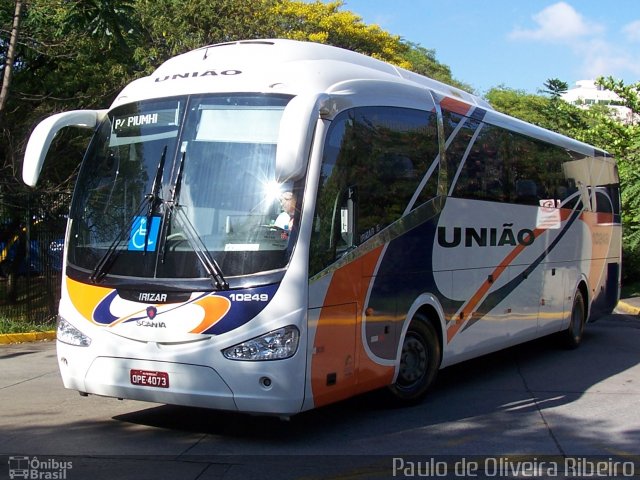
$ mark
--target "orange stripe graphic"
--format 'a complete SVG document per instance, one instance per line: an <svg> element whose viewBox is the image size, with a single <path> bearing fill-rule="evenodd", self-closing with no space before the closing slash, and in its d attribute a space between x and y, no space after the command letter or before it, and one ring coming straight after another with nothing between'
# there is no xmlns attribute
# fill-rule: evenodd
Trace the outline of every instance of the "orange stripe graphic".
<svg viewBox="0 0 640 480"><path fill-rule="evenodd" d="M441 100L440 104L443 109L462 115L467 115L470 110L472 106L459 100L448 97L446 97Z"/></svg>
<svg viewBox="0 0 640 480"><path fill-rule="evenodd" d="M213 295L209 295L194 302L194 304L203 308L205 312L204 318L200 324L190 331L190 333L202 333L211 327L223 318L229 311L231 307L231 301L225 297Z"/></svg>
<svg viewBox="0 0 640 480"><path fill-rule="evenodd" d="M473 312L478 305L484 298L491 287L498 279L502 275L506 269L524 249L527 245L519 244L512 250L494 270L491 275L493 281L485 280L476 292L464 306L458 318L452 319L451 325L447 331L447 343L451 342L453 338L471 317ZM534 239L537 239L540 235L548 230L547 228L541 229L538 228L533 231ZM561 221L566 221L571 212L567 211L561 211Z"/></svg>
<svg viewBox="0 0 640 480"><path fill-rule="evenodd" d="M93 321L93 312L96 306L108 295L113 292L113 289L90 285L75 281L67 276L66 281L67 290L69 294L69 298L76 309L84 318L99 326L99 324Z"/></svg>

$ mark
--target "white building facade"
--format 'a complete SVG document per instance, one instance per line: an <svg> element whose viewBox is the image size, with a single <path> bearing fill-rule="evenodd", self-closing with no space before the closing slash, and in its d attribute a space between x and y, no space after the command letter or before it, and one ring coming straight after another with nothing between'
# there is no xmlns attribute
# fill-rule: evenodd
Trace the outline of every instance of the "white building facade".
<svg viewBox="0 0 640 480"><path fill-rule="evenodd" d="M560 97L567 102L585 109L597 104L606 106L610 108L621 122L629 124L639 120L637 114L635 117L630 109L624 106L623 100L615 93L600 86L596 85L595 80L578 80L576 84Z"/></svg>

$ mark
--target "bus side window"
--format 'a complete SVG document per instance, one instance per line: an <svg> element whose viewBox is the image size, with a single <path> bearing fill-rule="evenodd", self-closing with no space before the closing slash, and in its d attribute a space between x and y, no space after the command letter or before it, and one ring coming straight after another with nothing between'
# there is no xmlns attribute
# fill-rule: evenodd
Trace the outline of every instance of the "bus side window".
<svg viewBox="0 0 640 480"><path fill-rule="evenodd" d="M619 195L619 187L615 185L605 185L596 187L595 194L597 218L597 222L603 224L608 224L612 223L616 224L621 222L620 214Z"/></svg>
<svg viewBox="0 0 640 480"><path fill-rule="evenodd" d="M416 207L436 196L437 172L433 166L438 154L438 140L435 114L431 111L391 107L360 107L342 112L333 120L325 142L315 213L315 219L310 248L310 275L318 273L355 246L362 244L400 218L408 208Z"/></svg>
<svg viewBox="0 0 640 480"><path fill-rule="evenodd" d="M352 154L349 146L353 121L350 112L345 112L334 120L325 142L324 151L314 217L314 222L310 246L309 271L311 275L318 273L335 261L339 244L342 249L346 249L337 236L340 232L339 226L341 221L342 209L347 206L344 199L348 181Z"/></svg>
<svg viewBox="0 0 640 480"><path fill-rule="evenodd" d="M434 198L437 194L438 173L434 165L438 155L438 142L436 120L434 113L425 111L391 107L365 107L356 109L354 137L353 144L355 148L351 165L352 183L358 186L358 196L357 223L355 243L360 245L401 218L405 211L414 209Z"/></svg>
<svg viewBox="0 0 640 480"><path fill-rule="evenodd" d="M509 200L510 193L509 189L508 168L509 163L506 148L509 142L506 132L499 128L488 124L481 124L475 120L467 118L464 125L447 150L448 174L452 184L451 195L455 197L476 200L495 201L504 202ZM468 145L476 135L473 145Z"/></svg>
<svg viewBox="0 0 640 480"><path fill-rule="evenodd" d="M515 188L516 195L515 199L515 203L527 205L539 205L540 197L538 193L539 189L535 181L528 179L521 179L516 181Z"/></svg>

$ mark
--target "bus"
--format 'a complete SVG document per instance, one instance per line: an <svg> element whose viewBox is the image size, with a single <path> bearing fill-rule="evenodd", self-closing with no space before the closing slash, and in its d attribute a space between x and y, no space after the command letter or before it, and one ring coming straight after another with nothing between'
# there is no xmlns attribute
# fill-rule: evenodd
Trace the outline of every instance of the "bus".
<svg viewBox="0 0 640 480"><path fill-rule="evenodd" d="M32 132L25 154L23 180L34 187L56 131L71 126L95 130L78 175L67 224L57 335L57 359L64 387L86 394L285 417L380 388L402 403L422 399L441 368L553 333L574 348L580 343L586 323L612 311L619 298L621 255L619 180L614 159L604 151L499 113L477 96L375 59L332 46L278 39L231 42L204 47L169 59L150 75L128 84L107 109L70 111L47 117Z"/></svg>

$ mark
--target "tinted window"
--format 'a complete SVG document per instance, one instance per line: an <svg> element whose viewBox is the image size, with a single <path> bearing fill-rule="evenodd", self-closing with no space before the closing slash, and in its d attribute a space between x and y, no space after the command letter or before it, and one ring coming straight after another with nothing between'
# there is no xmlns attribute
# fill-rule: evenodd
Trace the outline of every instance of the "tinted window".
<svg viewBox="0 0 640 480"><path fill-rule="evenodd" d="M568 182L563 171L563 163L572 159L566 150L559 147L542 142L517 134L512 134L512 148L511 169L514 182L514 189L513 202L523 204L540 205L540 201L552 201L557 205L575 192L575 186Z"/></svg>
<svg viewBox="0 0 640 480"><path fill-rule="evenodd" d="M449 191L453 197L513 203L536 206L540 205L572 208L582 199L589 197L579 190L590 183L588 165L583 156L569 152L563 148L540 141L488 124L467 119L447 149L448 174L453 186Z"/></svg>
<svg viewBox="0 0 640 480"><path fill-rule="evenodd" d="M507 131L485 124L479 125L474 121L470 121L469 127L480 128L475 133L475 140L471 147L461 138L461 145L451 152L455 155L449 155L449 161L452 166L454 161L458 160L456 175L454 179L455 185L452 195L457 197L493 201L508 201L510 197L511 182L509 177L508 162L508 148L509 140ZM457 159L461 154L465 155L463 165L458 164L461 159Z"/></svg>
<svg viewBox="0 0 640 480"><path fill-rule="evenodd" d="M424 111L387 107L367 107L349 110L338 115L332 124L326 140L316 210L311 256L311 274L316 273L332 262L347 250L362 243L401 217L408 208L413 208L434 197L436 192L438 169L433 165L437 158L438 146L435 114Z"/></svg>

